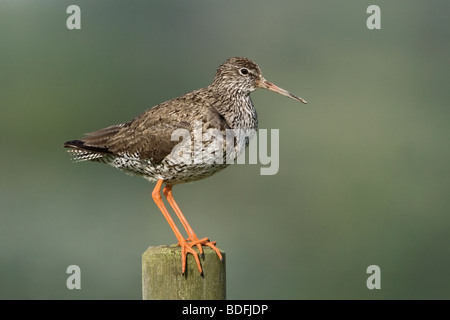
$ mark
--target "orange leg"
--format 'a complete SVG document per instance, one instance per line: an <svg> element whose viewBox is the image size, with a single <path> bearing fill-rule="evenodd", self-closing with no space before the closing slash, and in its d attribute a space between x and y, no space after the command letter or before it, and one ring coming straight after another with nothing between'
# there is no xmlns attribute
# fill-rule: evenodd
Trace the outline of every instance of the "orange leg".
<svg viewBox="0 0 450 320"><path fill-rule="evenodd" d="M202 244L208 246L215 251L221 261L222 261L222 256L219 250L215 246L216 242L209 241L209 238L205 238L199 239L194 232L188 223L174 199L172 193L172 185L166 185L166 187L162 190L166 198L176 214L181 222L189 237L190 242L188 243L191 247L196 245L199 250L200 254L203 254Z"/></svg>
<svg viewBox="0 0 450 320"><path fill-rule="evenodd" d="M187 253L191 253L194 257L200 274L202 274L202 270L198 255L191 247L186 241L175 224L173 220L169 214L162 200L160 192L163 181L161 178L157 183L152 193L152 197L169 224L177 239L182 250L182 273L185 274L186 264L186 259Z"/></svg>

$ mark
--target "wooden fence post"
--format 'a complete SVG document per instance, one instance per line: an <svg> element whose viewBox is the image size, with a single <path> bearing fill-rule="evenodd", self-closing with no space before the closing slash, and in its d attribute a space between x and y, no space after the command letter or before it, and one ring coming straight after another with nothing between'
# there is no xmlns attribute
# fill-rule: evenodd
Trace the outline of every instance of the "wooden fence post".
<svg viewBox="0 0 450 320"><path fill-rule="evenodd" d="M222 250L223 261L221 262L214 251L208 247L203 246L204 256L199 258L203 269L203 277L199 273L194 258L191 254L187 254L187 263L185 275L181 275L181 248L175 245L171 246L166 246L150 247L142 254L142 274L143 296L143 300L224 300L226 297L226 291L225 254ZM194 246L194 250L199 251Z"/></svg>

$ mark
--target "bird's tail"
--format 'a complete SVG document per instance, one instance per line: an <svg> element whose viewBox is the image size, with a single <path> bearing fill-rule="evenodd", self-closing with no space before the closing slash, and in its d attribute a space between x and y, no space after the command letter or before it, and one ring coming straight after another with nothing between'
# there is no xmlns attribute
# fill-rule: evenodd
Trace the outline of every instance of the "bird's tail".
<svg viewBox="0 0 450 320"><path fill-rule="evenodd" d="M128 124L126 122L125 124L113 125L88 134L84 138L77 140L73 140L65 142L63 146L70 149L68 151L72 156L74 161L86 161L88 160L101 161L102 158L113 155L113 152L110 150L111 146L111 140L120 130L122 128Z"/></svg>
<svg viewBox="0 0 450 320"><path fill-rule="evenodd" d="M64 143L64 147L69 149L68 151L71 155L74 161L79 162L79 161L98 160L106 155L111 153L105 148L95 147L86 145L84 141L80 140L72 140Z"/></svg>

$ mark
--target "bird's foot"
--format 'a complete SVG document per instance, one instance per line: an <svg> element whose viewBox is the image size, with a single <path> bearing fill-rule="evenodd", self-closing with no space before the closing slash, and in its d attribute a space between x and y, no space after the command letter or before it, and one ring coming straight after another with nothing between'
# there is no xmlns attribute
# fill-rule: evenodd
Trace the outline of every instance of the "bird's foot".
<svg viewBox="0 0 450 320"><path fill-rule="evenodd" d="M219 250L215 245L216 245L216 241L210 241L208 237L200 239L199 239L194 235L186 239L188 245L192 248L193 246L197 246L198 249L201 256L203 256L203 250L202 246L207 246L214 250L221 261L223 260L223 258Z"/></svg>
<svg viewBox="0 0 450 320"><path fill-rule="evenodd" d="M193 250L191 245L187 243L187 241L183 239L183 240L178 243L179 244L177 245L181 247L182 263L182 273L184 276L186 269L187 254L190 253L193 255L196 262L199 273L203 276L203 273L198 254L195 250Z"/></svg>

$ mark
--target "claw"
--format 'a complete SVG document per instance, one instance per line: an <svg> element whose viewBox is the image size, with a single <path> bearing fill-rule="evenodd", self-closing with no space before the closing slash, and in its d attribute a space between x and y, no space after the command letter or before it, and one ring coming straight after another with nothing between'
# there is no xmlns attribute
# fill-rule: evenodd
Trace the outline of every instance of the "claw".
<svg viewBox="0 0 450 320"><path fill-rule="evenodd" d="M211 242L208 242L204 244L209 247L215 251L217 255L221 262L223 261L223 258L219 250L215 245L217 243L215 241Z"/></svg>

